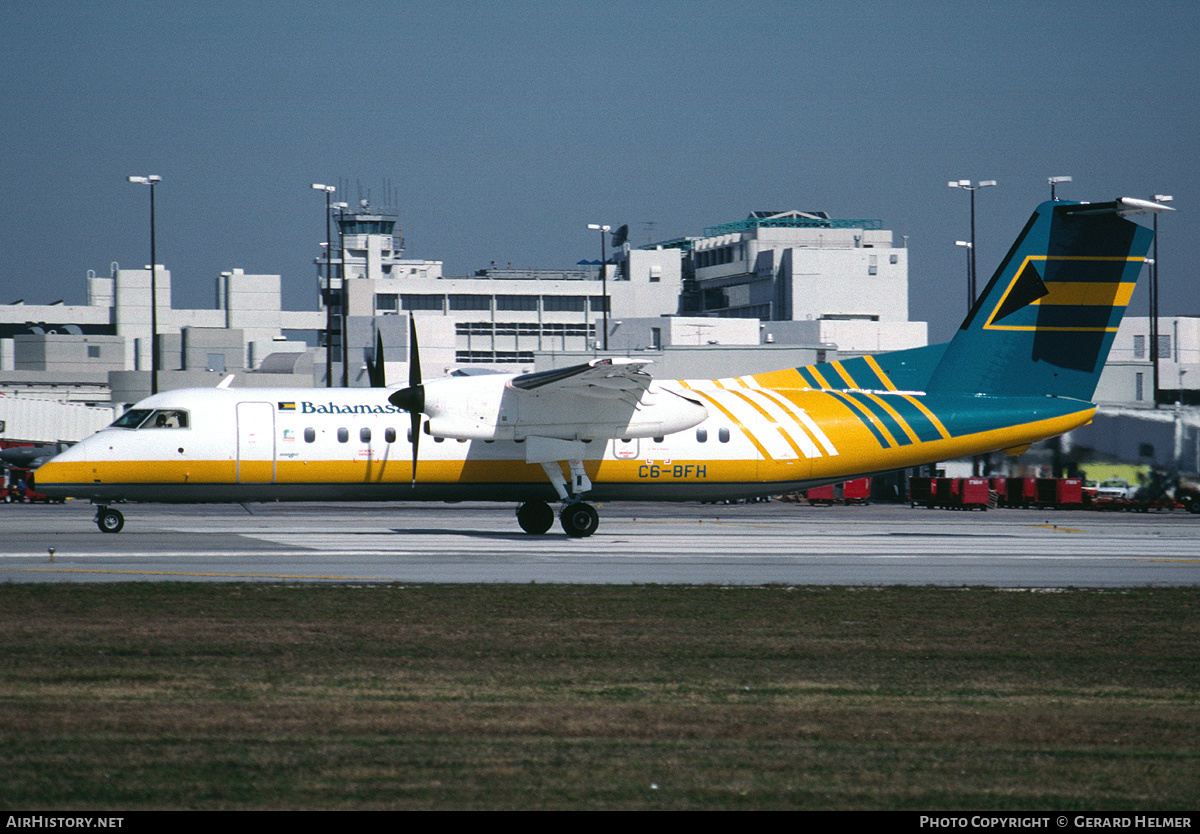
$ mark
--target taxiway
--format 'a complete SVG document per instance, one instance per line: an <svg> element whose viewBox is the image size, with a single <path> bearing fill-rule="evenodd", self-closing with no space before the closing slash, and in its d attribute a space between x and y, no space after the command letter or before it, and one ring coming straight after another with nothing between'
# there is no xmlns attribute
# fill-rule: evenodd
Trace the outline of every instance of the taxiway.
<svg viewBox="0 0 1200 834"><path fill-rule="evenodd" d="M612 503L601 507L601 529L588 539L570 539L557 528L536 538L519 532L510 506L481 504L288 504L183 506L121 505L128 521L120 534L101 534L92 522L93 508L84 501L58 506L9 505L0 510L0 582L66 582L156 581L624 583L863 585L917 584L1044 588L1200 584L1200 517L1181 512L1145 514L1008 510L975 512L911 509L904 505L809 507L786 503L731 505Z"/></svg>

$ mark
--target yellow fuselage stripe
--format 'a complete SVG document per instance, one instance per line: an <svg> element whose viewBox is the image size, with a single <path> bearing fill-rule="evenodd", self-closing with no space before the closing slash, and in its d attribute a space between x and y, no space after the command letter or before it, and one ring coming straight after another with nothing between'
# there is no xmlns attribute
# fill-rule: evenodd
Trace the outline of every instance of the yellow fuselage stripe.
<svg viewBox="0 0 1200 834"><path fill-rule="evenodd" d="M905 433L912 443L918 443L920 439L898 412L880 396L867 392L863 392L864 396L869 398L881 407L892 417Z"/></svg>
<svg viewBox="0 0 1200 834"><path fill-rule="evenodd" d="M863 358L868 365L877 375L888 391L896 391L897 389L882 369L873 355L867 354Z"/></svg>
<svg viewBox="0 0 1200 834"><path fill-rule="evenodd" d="M830 364L846 384L851 388L856 389L860 387L850 375L840 361L836 360Z"/></svg>
<svg viewBox="0 0 1200 834"><path fill-rule="evenodd" d="M918 399L916 397L906 394L900 394L916 407L928 418L944 439L950 439L951 435L937 416Z"/></svg>

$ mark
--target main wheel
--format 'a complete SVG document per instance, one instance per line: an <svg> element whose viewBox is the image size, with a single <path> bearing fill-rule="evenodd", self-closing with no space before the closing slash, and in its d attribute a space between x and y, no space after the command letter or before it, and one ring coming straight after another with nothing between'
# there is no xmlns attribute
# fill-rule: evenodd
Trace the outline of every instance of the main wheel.
<svg viewBox="0 0 1200 834"><path fill-rule="evenodd" d="M541 535L548 531L554 522L554 512L549 505L541 501L532 501L521 504L517 509L516 514L519 525L525 532L534 535Z"/></svg>
<svg viewBox="0 0 1200 834"><path fill-rule="evenodd" d="M599 521L598 514L592 506L582 502L566 506L560 514L560 521L563 529L569 537L580 538L590 536L597 530Z"/></svg>
<svg viewBox="0 0 1200 834"><path fill-rule="evenodd" d="M123 516L119 511L108 508L103 508L98 511L96 518L97 525L101 532L110 533L118 533L123 527L124 520Z"/></svg>

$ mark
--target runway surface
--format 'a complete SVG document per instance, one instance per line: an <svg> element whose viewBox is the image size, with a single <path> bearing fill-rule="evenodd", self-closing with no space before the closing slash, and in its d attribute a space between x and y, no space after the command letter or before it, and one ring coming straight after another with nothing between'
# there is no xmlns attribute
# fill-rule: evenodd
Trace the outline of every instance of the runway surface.
<svg viewBox="0 0 1200 834"><path fill-rule="evenodd" d="M0 582L208 581L347 582L627 583L853 585L975 585L1028 588L1194 585L1200 583L1200 517L1181 511L1148 514L1019 510L959 512L890 505L814 507L785 503L729 505L614 503L600 506L600 530L588 539L569 539L557 525L545 536L530 537L518 530L513 506L480 504L284 504L187 506L119 505L127 521L121 534L101 534L93 522L94 508L82 501L59 506L0 505Z"/></svg>

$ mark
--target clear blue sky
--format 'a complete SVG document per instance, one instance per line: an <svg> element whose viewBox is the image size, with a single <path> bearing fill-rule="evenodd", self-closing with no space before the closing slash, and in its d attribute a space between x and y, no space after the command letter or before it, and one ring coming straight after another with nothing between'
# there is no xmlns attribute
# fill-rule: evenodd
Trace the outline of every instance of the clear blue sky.
<svg viewBox="0 0 1200 834"><path fill-rule="evenodd" d="M289 308L315 306L315 257L324 234L322 197L309 183L344 184L352 202L362 189L380 203L387 182L396 193L409 256L444 259L447 275L467 274L490 263L557 268L599 254L588 222L630 223L635 243L695 233L759 209L821 209L840 217L877 218L910 243L911 317L931 322L931 340L947 339L965 311L965 254L953 242L969 235L968 195L945 186L951 179L997 179L1000 185L978 194L979 272L984 282L1035 205L1049 196L1048 175L1072 175L1059 196L1084 201L1173 193L1178 212L1160 220L1164 314L1200 314L1200 161L1200 20L1195 2L655 2L272 2L83 2L8 0L0 33L0 106L5 122L0 158L7 198L0 230L0 301L84 303L85 272L148 262L148 188L127 183L129 174L158 174L158 254L172 272L176 306L212 307L214 277L230 268L282 274ZM1145 290L1139 288L1133 310L1145 314Z"/></svg>

